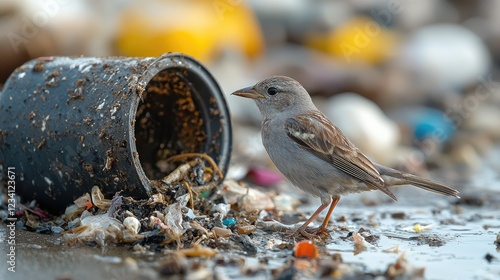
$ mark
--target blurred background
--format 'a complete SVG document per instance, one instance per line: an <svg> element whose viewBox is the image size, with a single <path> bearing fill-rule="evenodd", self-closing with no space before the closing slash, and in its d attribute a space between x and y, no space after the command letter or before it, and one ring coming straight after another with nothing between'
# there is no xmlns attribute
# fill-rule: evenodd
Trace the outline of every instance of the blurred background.
<svg viewBox="0 0 500 280"><path fill-rule="evenodd" d="M271 75L288 75L301 82L314 98L318 107L330 117L359 148L377 162L423 175L432 170L438 170L440 178L456 186L467 185L472 193L479 188L499 191L500 151L496 146L500 138L500 86L499 82L500 42L500 1L372 0L338 1L330 0L139 0L1 0L0 5L0 89L14 69L29 60L42 56L74 55L95 56L157 56L167 52L182 52L193 56L205 64L216 78L226 95L235 125L233 167L228 175L239 179L249 175L260 185L273 184L276 178L260 171L261 166L272 170L272 166L260 142L260 116L255 105L247 100L229 96L231 92Z"/></svg>

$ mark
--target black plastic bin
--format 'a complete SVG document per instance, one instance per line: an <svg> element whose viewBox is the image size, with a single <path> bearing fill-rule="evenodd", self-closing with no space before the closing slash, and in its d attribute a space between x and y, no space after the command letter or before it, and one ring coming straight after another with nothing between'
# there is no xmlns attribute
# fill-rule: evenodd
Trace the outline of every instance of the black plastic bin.
<svg viewBox="0 0 500 280"><path fill-rule="evenodd" d="M0 167L5 178L8 167L16 167L16 193L26 200L35 199L45 209L55 212L62 210L75 199L96 185L106 194L113 194L118 191L136 198L145 198L151 193L153 181L166 176L155 165L157 159L190 152L206 153L212 157L224 174L228 167L231 150L231 127L228 108L220 88L209 72L196 60L186 55L173 53L156 58L135 58L113 57L100 58L82 57L45 57L28 62L14 71L7 81L0 95Z"/></svg>

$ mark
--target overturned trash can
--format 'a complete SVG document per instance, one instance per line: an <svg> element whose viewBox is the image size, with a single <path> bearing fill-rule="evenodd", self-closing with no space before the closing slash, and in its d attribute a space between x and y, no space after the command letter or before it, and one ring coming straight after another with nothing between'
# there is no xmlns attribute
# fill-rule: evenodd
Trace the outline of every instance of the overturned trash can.
<svg viewBox="0 0 500 280"><path fill-rule="evenodd" d="M35 199L44 208L53 212L61 211L76 198L91 190L96 184L107 195L120 191L137 199L146 198L152 193L153 185L168 173L159 163L162 159L185 153L200 153L211 156L224 175L228 167L231 150L231 128L229 112L223 95L217 83L208 71L196 60L186 55L173 53L156 58L132 58L114 57L100 58L78 57L45 57L28 62L14 71L7 81L0 95L0 166L4 179L10 166L16 173L15 191L25 200Z"/></svg>

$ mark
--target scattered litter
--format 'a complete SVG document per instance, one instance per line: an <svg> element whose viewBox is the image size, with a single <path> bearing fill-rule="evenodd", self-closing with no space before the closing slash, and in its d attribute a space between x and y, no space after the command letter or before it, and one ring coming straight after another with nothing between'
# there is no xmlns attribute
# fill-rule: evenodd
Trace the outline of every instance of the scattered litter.
<svg viewBox="0 0 500 280"><path fill-rule="evenodd" d="M417 245L422 245L426 244L430 246L431 247L438 247L442 246L446 244L446 241L441 237L435 234L430 234L432 235L421 235L414 237L410 238L410 240L416 240L418 241Z"/></svg>
<svg viewBox="0 0 500 280"><path fill-rule="evenodd" d="M242 226L238 227L237 233L241 235L244 234L249 234L256 231L256 227L252 225L245 225L247 226Z"/></svg>
<svg viewBox="0 0 500 280"><path fill-rule="evenodd" d="M236 219L235 219L231 217L232 218L227 218L222 220L222 224L226 227L230 227L236 224Z"/></svg>
<svg viewBox="0 0 500 280"><path fill-rule="evenodd" d="M296 199L285 193L280 193L280 194L274 197L273 200L276 207L276 210L286 212L290 212L294 211L297 206L301 203Z"/></svg>
<svg viewBox="0 0 500 280"><path fill-rule="evenodd" d="M123 222L123 224L128 231L134 235L138 234L140 230L141 225L138 219L134 217L126 217Z"/></svg>
<svg viewBox="0 0 500 280"><path fill-rule="evenodd" d="M353 233L354 245L354 251L355 255L360 253L370 248L376 248L375 246L366 241L364 237L359 233Z"/></svg>
<svg viewBox="0 0 500 280"><path fill-rule="evenodd" d="M119 220L110 217L106 214L100 214L102 215L89 216L81 220L81 225L67 233L63 233L63 238L66 243L71 246L79 243L94 242L98 244L99 246L104 247L109 243L117 243L121 241L122 236L122 232L124 228L123 224Z"/></svg>
<svg viewBox="0 0 500 280"><path fill-rule="evenodd" d="M111 202L109 199L105 199L105 198L98 186L94 186L91 191L92 203L98 208L102 210L108 210L111 204Z"/></svg>
<svg viewBox="0 0 500 280"><path fill-rule="evenodd" d="M166 228L164 228L166 237L165 241L167 244L176 241L180 244L180 238L184 232L182 224L183 218L182 220L181 202L177 202L169 206L165 215L165 222Z"/></svg>
<svg viewBox="0 0 500 280"><path fill-rule="evenodd" d="M318 258L318 249L311 240L304 240L299 242L295 245L294 252L294 256L297 258L315 259Z"/></svg>
<svg viewBox="0 0 500 280"><path fill-rule="evenodd" d="M79 199L74 200L75 205L79 208L87 208L90 202L90 206L92 203L91 198L89 194L90 193L85 193L85 194L78 198Z"/></svg>
<svg viewBox="0 0 500 280"><path fill-rule="evenodd" d="M216 237L229 237L232 233L232 231L228 229L225 228L215 227L213 229L212 227L212 232L215 236Z"/></svg>
<svg viewBox="0 0 500 280"><path fill-rule="evenodd" d="M424 231L426 231L433 227L433 224L431 224L423 226L418 223L413 226L412 226L401 228L402 231L413 232L420 233Z"/></svg>
<svg viewBox="0 0 500 280"><path fill-rule="evenodd" d="M193 248L179 250L179 254L180 253L187 257L212 257L216 255L217 254L217 250L199 245L198 244L194 244Z"/></svg>
<svg viewBox="0 0 500 280"><path fill-rule="evenodd" d="M85 209L79 208L76 204L72 204L66 208L63 216L67 221L71 221L76 218L77 218L78 215L81 215L84 210Z"/></svg>
<svg viewBox="0 0 500 280"><path fill-rule="evenodd" d="M403 252L398 258L394 264L389 264L389 265L385 273L385 276L390 279L424 279L425 268L417 267L413 266L407 261L405 252Z"/></svg>
<svg viewBox="0 0 500 280"><path fill-rule="evenodd" d="M395 212L390 214L393 219L397 219L402 220L407 218L407 216L405 212Z"/></svg>
<svg viewBox="0 0 500 280"><path fill-rule="evenodd" d="M256 246L253 241L252 241L248 235L230 235L229 239L235 246L240 248L243 252L245 254L249 256L253 256L257 254L258 250Z"/></svg>
<svg viewBox="0 0 500 280"><path fill-rule="evenodd" d="M496 261L496 257L495 257L489 253L487 253L484 258L485 258L488 263L490 263L494 261L495 259Z"/></svg>
<svg viewBox="0 0 500 280"><path fill-rule="evenodd" d="M58 234L64 232L64 229L62 227L58 226L52 226L51 229L52 232Z"/></svg>
<svg viewBox="0 0 500 280"><path fill-rule="evenodd" d="M275 251L280 250L284 247L288 246L288 244L283 241L284 240L274 238L270 238L267 242L265 246L265 249Z"/></svg>
<svg viewBox="0 0 500 280"><path fill-rule="evenodd" d="M245 185L241 185L237 182L233 180L225 180L223 187L219 190L219 194L224 198L225 203L233 204L237 204L240 208L248 212L256 210L273 210L275 206L271 198L266 194L256 189L249 187Z"/></svg>
<svg viewBox="0 0 500 280"><path fill-rule="evenodd" d="M212 207L212 211L221 213L222 217L225 217L229 212L231 208L231 206L230 204L220 203L218 204L217 204Z"/></svg>
<svg viewBox="0 0 500 280"><path fill-rule="evenodd" d="M275 185L283 181L284 179L283 177L279 172L264 168L258 168L252 167L254 168L250 168L247 174L247 178L254 183L260 186L262 186L266 187Z"/></svg>
<svg viewBox="0 0 500 280"><path fill-rule="evenodd" d="M382 252L387 253L393 253L398 254L399 252L399 245L395 245L387 249L382 250Z"/></svg>

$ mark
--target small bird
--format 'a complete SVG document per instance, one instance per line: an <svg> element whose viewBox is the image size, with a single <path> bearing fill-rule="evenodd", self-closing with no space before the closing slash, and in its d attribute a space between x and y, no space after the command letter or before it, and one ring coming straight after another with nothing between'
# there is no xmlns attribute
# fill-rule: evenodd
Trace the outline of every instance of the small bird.
<svg viewBox="0 0 500 280"><path fill-rule="evenodd" d="M321 112L314 105L308 93L300 83L291 78L283 76L275 76L261 81L253 86L234 91L233 95L253 99L259 108L262 118L262 139L264 147L277 168L292 184L306 192L320 198L322 204L312 215L309 219L296 230L293 235L301 235L310 238L325 232L331 215L341 196L347 194L373 190L381 191L393 199L398 201L390 188L394 186L410 184L428 191L459 198L457 190L440 183L374 163L346 138L342 132ZM327 206L331 205L321 226L310 233L306 231L308 226Z"/></svg>

